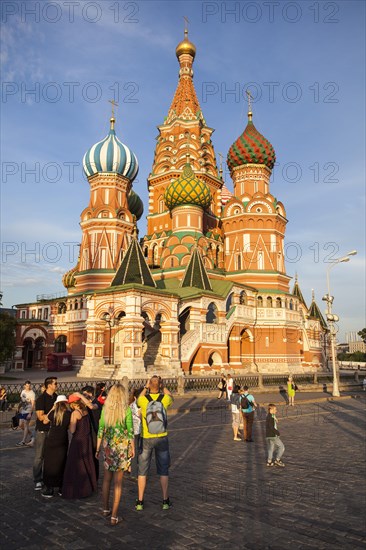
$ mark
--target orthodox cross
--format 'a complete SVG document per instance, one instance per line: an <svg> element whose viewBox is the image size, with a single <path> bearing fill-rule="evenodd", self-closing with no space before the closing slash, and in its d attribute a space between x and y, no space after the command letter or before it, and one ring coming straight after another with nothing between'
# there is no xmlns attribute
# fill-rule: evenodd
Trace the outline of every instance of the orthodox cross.
<svg viewBox="0 0 366 550"><path fill-rule="evenodd" d="M252 119L252 108L251 101L253 100L253 96L252 96L250 91L248 90L246 90L246 92L248 103L248 120L251 121Z"/></svg>
<svg viewBox="0 0 366 550"><path fill-rule="evenodd" d="M252 101L253 97L250 91L251 90L246 90L246 92L245 92L247 96L248 104L248 112L252 112L251 103L251 99Z"/></svg>
<svg viewBox="0 0 366 550"><path fill-rule="evenodd" d="M223 155L222 153L218 153L220 160L220 172L221 174L223 170L222 165L223 167Z"/></svg>
<svg viewBox="0 0 366 550"><path fill-rule="evenodd" d="M112 118L114 118L115 114L115 107L118 107L118 103L117 103L113 100L107 100L111 103L112 107Z"/></svg>
<svg viewBox="0 0 366 550"><path fill-rule="evenodd" d="M185 34L188 34L188 27L189 21L187 17L183 16L185 23L185 28L184 30Z"/></svg>

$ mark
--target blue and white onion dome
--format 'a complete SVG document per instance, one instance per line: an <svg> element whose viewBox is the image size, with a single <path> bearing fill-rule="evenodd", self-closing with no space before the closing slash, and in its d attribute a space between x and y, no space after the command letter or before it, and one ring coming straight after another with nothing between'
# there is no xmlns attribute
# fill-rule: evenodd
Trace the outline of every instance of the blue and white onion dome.
<svg viewBox="0 0 366 550"><path fill-rule="evenodd" d="M98 173L108 172L117 173L127 178L132 182L136 177L139 168L137 159L134 153L124 144L117 138L114 128L115 119L113 117L110 119L111 125L109 134L101 141L93 145L85 154L83 158L83 168L87 178Z"/></svg>

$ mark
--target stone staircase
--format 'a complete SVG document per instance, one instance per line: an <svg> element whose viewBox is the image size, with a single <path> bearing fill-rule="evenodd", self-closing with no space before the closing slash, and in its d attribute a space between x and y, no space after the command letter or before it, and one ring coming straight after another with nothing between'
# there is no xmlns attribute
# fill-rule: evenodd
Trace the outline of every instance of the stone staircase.
<svg viewBox="0 0 366 550"><path fill-rule="evenodd" d="M171 365L171 358L169 357L162 356L160 352L161 336L160 330L150 336L149 336L144 344L145 351L144 352L144 363L147 375L151 376L155 374L160 375L163 377L176 376L181 373L181 369Z"/></svg>

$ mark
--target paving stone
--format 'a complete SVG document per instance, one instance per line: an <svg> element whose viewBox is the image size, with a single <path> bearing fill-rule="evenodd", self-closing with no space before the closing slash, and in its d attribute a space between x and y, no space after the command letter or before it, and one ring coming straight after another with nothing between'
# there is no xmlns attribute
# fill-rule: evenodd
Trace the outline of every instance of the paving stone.
<svg viewBox="0 0 366 550"><path fill-rule="evenodd" d="M1 430L0 453L0 467L2 519L0 537L6 550L72 549L77 550L116 548L164 550L196 549L271 550L294 548L340 549L345 550L365 547L363 527L365 450L363 439L365 431L365 398L317 405L315 412L313 404L302 404L300 417L286 418L285 412L281 415L280 430L286 449L284 457L285 469L267 469L263 417L255 420L253 444L233 443L230 415L218 409L207 412L204 417L200 412L174 415L170 424L170 441L172 460L170 491L173 508L162 513L160 486L153 463L145 498L145 511L138 514L134 509L137 485L126 478L120 508L125 521L113 529L100 515L102 506L100 493L86 500L69 502L56 497L47 501L34 491L31 474L33 451L15 447L20 435L7 429Z"/></svg>

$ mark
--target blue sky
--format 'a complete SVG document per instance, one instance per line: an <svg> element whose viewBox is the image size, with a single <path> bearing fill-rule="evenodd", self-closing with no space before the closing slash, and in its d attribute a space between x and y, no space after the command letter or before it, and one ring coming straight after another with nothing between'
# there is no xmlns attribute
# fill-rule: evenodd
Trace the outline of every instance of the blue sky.
<svg viewBox="0 0 366 550"><path fill-rule="evenodd" d="M309 304L313 288L319 305L324 312L322 297L326 291L326 270L331 261L356 248L359 254L331 271L331 291L335 295L334 310L341 318L339 335L365 327L365 117L364 106L365 84L365 3L356 1L320 2L111 2L98 2L2 2L2 63L1 132L2 183L1 200L2 284L4 306L35 300L36 295L62 292L61 275L75 264L81 235L78 217L89 201L89 186L80 166L85 151L107 134L110 114L109 98L118 101L116 133L136 153L141 168L133 187L143 200L147 214L147 178L152 166L157 126L165 120L177 83L179 69L174 49L183 36L183 16L188 16L190 38L198 48L194 68L196 89L207 124L215 129L213 140L215 151L226 156L229 147L245 128L247 108L242 94L247 87L255 98L253 108L255 125L274 146L278 162L272 177L271 192L284 203L289 221L286 234L287 272L293 277L297 271L300 285ZM139 223L140 237L146 230L145 214ZM228 172L225 183L232 188Z"/></svg>

